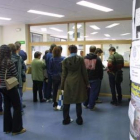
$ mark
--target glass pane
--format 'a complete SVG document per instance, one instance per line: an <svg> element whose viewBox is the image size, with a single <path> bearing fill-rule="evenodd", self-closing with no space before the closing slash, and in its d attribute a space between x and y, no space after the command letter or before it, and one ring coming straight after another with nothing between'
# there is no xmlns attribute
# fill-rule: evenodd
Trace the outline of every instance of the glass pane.
<svg viewBox="0 0 140 140"><path fill-rule="evenodd" d="M77 41L84 41L84 36L85 38L84 33L84 23L78 23L77 26Z"/></svg>
<svg viewBox="0 0 140 140"><path fill-rule="evenodd" d="M67 41L67 24L58 24L54 25L50 25L36 26L31 26L30 29L31 38L31 42L56 42Z"/></svg>
<svg viewBox="0 0 140 140"><path fill-rule="evenodd" d="M130 20L127 20L123 21L115 21L99 22L92 22L86 23L86 39L87 41L98 40L130 40L132 39L131 35L132 37L132 26L131 28L132 21Z"/></svg>
<svg viewBox="0 0 140 140"><path fill-rule="evenodd" d="M33 46L32 49L32 61L34 58L34 54L36 51L40 51L42 53L41 60L45 54L46 53L44 52L48 50L49 52L50 46ZM62 49L62 54L61 55L65 57L69 56L68 55L67 52L68 54L68 46L66 45L61 45L61 46L63 50Z"/></svg>
<svg viewBox="0 0 140 140"><path fill-rule="evenodd" d="M104 44L103 47L103 53L104 51L103 56L103 63L106 67L107 65L107 61L109 57L109 50L110 46L112 46L116 48L116 52L117 52L123 56L124 57L124 61L125 63L129 63L130 61L130 50L131 44Z"/></svg>
<svg viewBox="0 0 140 140"><path fill-rule="evenodd" d="M69 25L69 29L68 33L69 37L69 41L75 41L75 23L70 23Z"/></svg>

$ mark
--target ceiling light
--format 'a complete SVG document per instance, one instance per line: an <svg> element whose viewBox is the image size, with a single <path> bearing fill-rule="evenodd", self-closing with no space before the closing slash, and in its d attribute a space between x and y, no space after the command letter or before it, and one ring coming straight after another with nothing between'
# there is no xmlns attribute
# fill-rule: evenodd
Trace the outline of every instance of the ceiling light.
<svg viewBox="0 0 140 140"><path fill-rule="evenodd" d="M90 36L84 36L84 38L88 38Z"/></svg>
<svg viewBox="0 0 140 140"><path fill-rule="evenodd" d="M109 40L111 38L104 38L104 40Z"/></svg>
<svg viewBox="0 0 140 140"><path fill-rule="evenodd" d="M120 24L121 23L116 23L112 24L106 27L107 28L111 28L116 26Z"/></svg>
<svg viewBox="0 0 140 140"><path fill-rule="evenodd" d="M113 39L111 40L115 40L117 39Z"/></svg>
<svg viewBox="0 0 140 140"><path fill-rule="evenodd" d="M95 25L91 25L90 27L96 30L100 30L100 28Z"/></svg>
<svg viewBox="0 0 140 140"><path fill-rule="evenodd" d="M69 35L73 35L74 33L74 31L69 31L68 33Z"/></svg>
<svg viewBox="0 0 140 140"><path fill-rule="evenodd" d="M77 25L77 29L81 28L82 26L83 25L79 24ZM73 29L75 29L75 26L73 26Z"/></svg>
<svg viewBox="0 0 140 140"><path fill-rule="evenodd" d="M64 32L61 30L53 27L49 29L54 30L60 32Z"/></svg>
<svg viewBox="0 0 140 140"><path fill-rule="evenodd" d="M63 15L62 15L51 13L40 11L33 10L30 10L26 12L37 14L49 16L55 17L59 17L60 18L65 16Z"/></svg>
<svg viewBox="0 0 140 140"><path fill-rule="evenodd" d="M42 33L43 32L46 32L47 30L47 28L41 28Z"/></svg>
<svg viewBox="0 0 140 140"><path fill-rule="evenodd" d="M97 32L92 32L94 33L90 33L93 35L99 33Z"/></svg>
<svg viewBox="0 0 140 140"><path fill-rule="evenodd" d="M108 34L103 34L107 37L110 37L110 35Z"/></svg>
<svg viewBox="0 0 140 140"><path fill-rule="evenodd" d="M84 6L90 8L91 8L105 12L109 12L114 10L100 5L97 5L97 4L85 1L81 0L83 1L77 2L78 5Z"/></svg>
<svg viewBox="0 0 140 140"><path fill-rule="evenodd" d="M0 20L6 20L10 21L12 19L10 18L0 17Z"/></svg>
<svg viewBox="0 0 140 140"><path fill-rule="evenodd" d="M123 33L125 34L121 34L121 36L129 35L131 33Z"/></svg>

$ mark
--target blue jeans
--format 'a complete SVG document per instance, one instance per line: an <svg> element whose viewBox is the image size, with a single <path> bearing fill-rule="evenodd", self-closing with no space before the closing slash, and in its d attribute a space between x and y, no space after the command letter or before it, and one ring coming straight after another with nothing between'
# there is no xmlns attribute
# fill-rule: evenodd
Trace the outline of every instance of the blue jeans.
<svg viewBox="0 0 140 140"><path fill-rule="evenodd" d="M0 112L2 112L3 111L2 106L2 93L0 93Z"/></svg>
<svg viewBox="0 0 140 140"><path fill-rule="evenodd" d="M99 79L95 80L94 80L90 82L90 89L88 89L88 98L86 102L85 101L84 105L89 107L89 109L93 109L96 103L96 99L97 99L100 87L101 80Z"/></svg>
<svg viewBox="0 0 140 140"><path fill-rule="evenodd" d="M46 98L48 101L51 97L52 99L52 94L51 96L52 90L52 78L50 74L48 74L48 82L47 91Z"/></svg>
<svg viewBox="0 0 140 140"><path fill-rule="evenodd" d="M19 87L18 90L19 95L20 99L21 109L21 111L23 111L22 100L23 92L22 91L22 87Z"/></svg>
<svg viewBox="0 0 140 140"><path fill-rule="evenodd" d="M116 90L117 90L118 96L118 101L122 101L122 94L121 83L116 83L115 80L115 75L111 73L108 73L109 77L109 81L112 95L112 100L113 102L117 102L116 94Z"/></svg>

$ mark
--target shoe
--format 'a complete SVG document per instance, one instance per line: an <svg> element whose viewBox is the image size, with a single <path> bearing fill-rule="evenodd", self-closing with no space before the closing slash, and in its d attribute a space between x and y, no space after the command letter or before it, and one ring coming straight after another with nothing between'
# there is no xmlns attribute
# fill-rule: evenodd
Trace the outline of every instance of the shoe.
<svg viewBox="0 0 140 140"><path fill-rule="evenodd" d="M67 125L73 122L75 120L71 119L69 120L71 121L65 122L63 119L63 125Z"/></svg>
<svg viewBox="0 0 140 140"><path fill-rule="evenodd" d="M57 106L52 108L54 108L54 111L58 111Z"/></svg>
<svg viewBox="0 0 140 140"><path fill-rule="evenodd" d="M23 128L20 132L12 133L13 137L15 135L21 134L26 132L26 129Z"/></svg>
<svg viewBox="0 0 140 140"><path fill-rule="evenodd" d="M46 101L47 103L51 102L51 99L47 99Z"/></svg>
<svg viewBox="0 0 140 140"><path fill-rule="evenodd" d="M109 103L115 106L118 106L118 103L114 101L112 101Z"/></svg>
<svg viewBox="0 0 140 140"><path fill-rule="evenodd" d="M97 102L95 103L101 103L103 102L99 99L95 101Z"/></svg>
<svg viewBox="0 0 140 140"><path fill-rule="evenodd" d="M77 119L76 122L78 125L82 125L83 123L83 119L81 118L82 119Z"/></svg>
<svg viewBox="0 0 140 140"><path fill-rule="evenodd" d="M5 132L5 134L10 134L11 132L12 131L9 131Z"/></svg>
<svg viewBox="0 0 140 140"><path fill-rule="evenodd" d="M26 108L26 105L23 104L22 107L25 108Z"/></svg>
<svg viewBox="0 0 140 140"><path fill-rule="evenodd" d="M91 111L95 111L96 109L96 107L94 107L89 110Z"/></svg>
<svg viewBox="0 0 140 140"><path fill-rule="evenodd" d="M122 104L122 100L119 101L118 99L118 104Z"/></svg>
<svg viewBox="0 0 140 140"><path fill-rule="evenodd" d="M39 101L37 100L32 101L35 103Z"/></svg>
<svg viewBox="0 0 140 140"><path fill-rule="evenodd" d="M47 102L45 101L47 100L43 99L39 102L42 103Z"/></svg>
<svg viewBox="0 0 140 140"><path fill-rule="evenodd" d="M88 109L88 106L84 105L83 104L83 108Z"/></svg>
<svg viewBox="0 0 140 140"><path fill-rule="evenodd" d="M0 111L0 115L3 115L4 114L3 111Z"/></svg>

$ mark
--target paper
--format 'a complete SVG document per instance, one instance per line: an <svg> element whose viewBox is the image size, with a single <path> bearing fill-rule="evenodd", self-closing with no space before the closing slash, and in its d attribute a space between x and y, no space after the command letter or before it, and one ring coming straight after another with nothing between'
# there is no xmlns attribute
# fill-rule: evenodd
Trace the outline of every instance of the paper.
<svg viewBox="0 0 140 140"><path fill-rule="evenodd" d="M129 107L128 115L132 126L134 125L135 113L135 109L130 100Z"/></svg>
<svg viewBox="0 0 140 140"><path fill-rule="evenodd" d="M130 64L130 72L131 80L136 83L140 84L140 41L136 41L132 43L131 55Z"/></svg>

